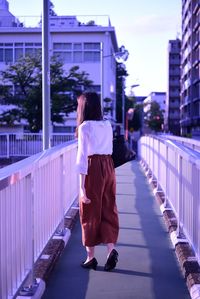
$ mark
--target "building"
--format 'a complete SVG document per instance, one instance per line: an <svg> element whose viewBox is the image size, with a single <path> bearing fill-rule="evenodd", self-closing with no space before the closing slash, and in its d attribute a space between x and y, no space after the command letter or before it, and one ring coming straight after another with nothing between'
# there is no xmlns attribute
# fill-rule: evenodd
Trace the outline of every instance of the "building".
<svg viewBox="0 0 200 299"><path fill-rule="evenodd" d="M200 137L200 0L182 0L182 33L181 66L181 107L180 105L181 113L180 118L181 134L185 136Z"/></svg>
<svg viewBox="0 0 200 299"><path fill-rule="evenodd" d="M61 58L64 64L64 69L68 70L73 66L78 65L81 71L86 71L89 75L89 79L93 81L93 90L101 94L102 98L107 98L111 99L110 104L112 108L109 117L114 121L116 118L116 68L115 53L119 51L114 27L112 27L108 16L100 17L97 16L93 17L90 16L86 18L74 16L52 16L50 19L50 51L51 55L56 54ZM7 65L14 63L21 57L27 55L33 55L42 50L42 40L41 23L40 19L36 20L31 20L30 18L24 19L17 18L9 12L9 6L7 0L0 0L0 70L6 69ZM65 126L68 126L66 118ZM71 128L71 119L69 125Z"/></svg>
<svg viewBox="0 0 200 299"><path fill-rule="evenodd" d="M166 104L166 92L152 92L144 99L143 104L143 110L144 120L143 129L143 133L147 134L152 132L152 131L146 123L149 118L150 120L151 115L151 111L150 113L152 103L155 102L159 104L159 110L161 110L164 118L165 118ZM156 116L154 117L159 117L160 120L160 116Z"/></svg>
<svg viewBox="0 0 200 299"><path fill-rule="evenodd" d="M151 104L151 103L155 101L156 102L160 105L160 109L164 111L162 112L165 112L166 106L166 93L164 92L152 92L143 100L144 108L144 112L146 113L150 110Z"/></svg>
<svg viewBox="0 0 200 299"><path fill-rule="evenodd" d="M169 40L168 47L168 81L166 101L165 127L165 130L175 135L180 135L180 61L181 41L178 39L174 40Z"/></svg>

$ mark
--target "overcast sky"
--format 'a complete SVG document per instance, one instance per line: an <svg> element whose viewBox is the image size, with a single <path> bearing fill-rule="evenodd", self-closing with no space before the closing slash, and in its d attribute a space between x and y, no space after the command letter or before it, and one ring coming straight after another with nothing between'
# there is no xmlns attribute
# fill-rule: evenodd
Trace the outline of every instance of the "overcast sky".
<svg viewBox="0 0 200 299"><path fill-rule="evenodd" d="M126 84L127 88L125 92L129 93L131 85L138 83L140 86L134 89L135 95L147 95L153 91L166 91L167 85L167 56L168 40L177 38L181 36L181 0L139 0L128 0L124 1L108 0L101 0L97 1L93 0L53 0L55 12L59 15L109 15L112 24L115 28L119 46L124 45L129 52L129 57L126 64L129 75ZM37 16L41 15L43 0L26 1L22 0L8 0L11 12L16 16Z"/></svg>

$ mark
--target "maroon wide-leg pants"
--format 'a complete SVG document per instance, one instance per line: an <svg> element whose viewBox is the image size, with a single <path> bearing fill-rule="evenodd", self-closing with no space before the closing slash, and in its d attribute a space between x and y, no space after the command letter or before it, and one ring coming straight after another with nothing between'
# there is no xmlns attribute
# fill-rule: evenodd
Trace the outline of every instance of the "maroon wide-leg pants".
<svg viewBox="0 0 200 299"><path fill-rule="evenodd" d="M116 183L115 172L111 155L93 155L88 158L88 174L85 181L86 195L91 200L91 204L85 204L80 201L80 219L82 230L82 241L84 246L92 247L101 243L107 244L108 243L116 243L118 236L119 228L118 215L116 203Z"/></svg>

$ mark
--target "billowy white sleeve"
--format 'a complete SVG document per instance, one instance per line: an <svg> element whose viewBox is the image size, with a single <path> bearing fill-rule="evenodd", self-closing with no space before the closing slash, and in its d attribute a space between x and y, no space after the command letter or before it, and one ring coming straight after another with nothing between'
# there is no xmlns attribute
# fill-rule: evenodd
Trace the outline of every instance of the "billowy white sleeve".
<svg viewBox="0 0 200 299"><path fill-rule="evenodd" d="M87 127L85 126L80 125L78 129L78 147L76 163L76 168L78 173L87 175L88 169L88 136Z"/></svg>

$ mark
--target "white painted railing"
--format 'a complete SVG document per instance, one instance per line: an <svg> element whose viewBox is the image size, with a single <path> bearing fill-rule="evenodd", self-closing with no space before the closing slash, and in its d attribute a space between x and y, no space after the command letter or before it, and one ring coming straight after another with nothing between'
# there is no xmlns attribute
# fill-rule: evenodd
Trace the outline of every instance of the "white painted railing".
<svg viewBox="0 0 200 299"><path fill-rule="evenodd" d="M13 298L27 275L33 276L33 264L37 260L48 241L57 229L63 230L64 226L64 216L78 195L78 179L75 168L75 164L77 145L75 142L68 142L28 158L9 166L0 169L0 298L3 299Z"/></svg>
<svg viewBox="0 0 200 299"><path fill-rule="evenodd" d="M9 133L0 133L0 158L21 157L27 157L35 154L41 152L43 147L42 140L42 134L40 133L17 133L13 134ZM74 140L74 133L67 133L63 134L57 133L53 133L51 136L50 140L51 144L51 148L59 144L72 140Z"/></svg>
<svg viewBox="0 0 200 299"><path fill-rule="evenodd" d="M162 138L171 140L176 141L182 144L195 150L200 152L200 140L196 139L190 138L181 137L173 135L161 134L160 137L162 137Z"/></svg>
<svg viewBox="0 0 200 299"><path fill-rule="evenodd" d="M151 176L157 183L157 191L161 188L165 195L165 204L169 202L177 217L178 223L177 236L179 233L181 228L194 249L198 260L200 263L200 233L199 235L200 222L200 153L176 143L176 142L153 136L144 136L140 138L138 146L139 156L142 160Z"/></svg>

